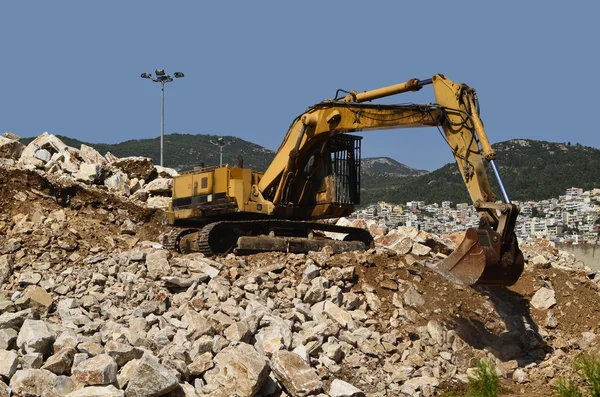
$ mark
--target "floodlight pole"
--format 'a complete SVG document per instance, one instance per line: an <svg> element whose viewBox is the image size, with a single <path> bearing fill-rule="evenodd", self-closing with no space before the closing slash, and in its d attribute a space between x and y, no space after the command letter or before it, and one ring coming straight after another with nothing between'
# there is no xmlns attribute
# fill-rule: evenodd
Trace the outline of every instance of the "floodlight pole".
<svg viewBox="0 0 600 397"><path fill-rule="evenodd" d="M164 140L164 104L165 100L164 89L165 83L173 81L173 78L180 78L184 77L184 74L180 72L175 72L173 77L166 74L163 69L157 69L155 72L156 76L154 79L150 73L142 73L141 76L143 78L147 78L155 82L161 82L161 125L160 148L160 165L162 168L163 164Z"/></svg>
<svg viewBox="0 0 600 397"><path fill-rule="evenodd" d="M229 145L235 143L235 140L230 140L226 142L222 137L218 137L220 138L217 138L217 142L210 140L208 141L212 144L219 147L220 151L220 158L219 167L222 167L223 161L223 150L224 146Z"/></svg>
<svg viewBox="0 0 600 397"><path fill-rule="evenodd" d="M160 147L160 166L163 167L163 162L164 134L164 90L165 82L161 80L161 126Z"/></svg>

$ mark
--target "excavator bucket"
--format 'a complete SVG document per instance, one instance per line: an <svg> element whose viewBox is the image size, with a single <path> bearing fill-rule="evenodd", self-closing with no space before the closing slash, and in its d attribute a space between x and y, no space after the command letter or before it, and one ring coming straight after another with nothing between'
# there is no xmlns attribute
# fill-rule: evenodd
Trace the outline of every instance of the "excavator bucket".
<svg viewBox="0 0 600 397"><path fill-rule="evenodd" d="M516 236L513 231L507 241L502 241L501 235L493 230L489 225L482 225L477 229L470 228L466 231L465 238L455 251L442 261L438 267L439 271L447 277L471 285L477 284L490 285L500 285L509 286L514 284L519 279L524 267L524 258L518 247Z"/></svg>

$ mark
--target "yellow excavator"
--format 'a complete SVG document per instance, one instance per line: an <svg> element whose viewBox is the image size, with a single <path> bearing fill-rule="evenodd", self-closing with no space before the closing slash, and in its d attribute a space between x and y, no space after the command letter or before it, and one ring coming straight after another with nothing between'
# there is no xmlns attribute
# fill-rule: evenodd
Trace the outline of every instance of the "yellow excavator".
<svg viewBox="0 0 600 397"><path fill-rule="evenodd" d="M329 246L336 252L367 249L373 246L373 237L364 229L339 226L316 220L349 216L360 201L360 181L361 137L348 134L352 132L413 127L440 127L458 165L465 184L480 218L479 228L467 230L463 241L438 267L443 274L467 284L513 285L523 272L524 261L514 230L519 208L510 201L499 174L495 159L496 155L488 139L479 115L479 104L475 89L452 81L437 73L431 79L410 81L361 93L338 90L334 99L329 99L310 107L293 121L273 161L264 173L227 165L184 172L174 179L172 202L167 214L168 223L176 227L164 236L163 244L168 248L185 252L192 250L211 255L233 252L244 253L267 251L306 252ZM402 93L421 90L425 85L433 85L436 103L423 105L373 104L373 100ZM488 182L484 160L488 161L499 183L505 201L499 203ZM324 238L324 232L344 233L345 238L341 241Z"/></svg>

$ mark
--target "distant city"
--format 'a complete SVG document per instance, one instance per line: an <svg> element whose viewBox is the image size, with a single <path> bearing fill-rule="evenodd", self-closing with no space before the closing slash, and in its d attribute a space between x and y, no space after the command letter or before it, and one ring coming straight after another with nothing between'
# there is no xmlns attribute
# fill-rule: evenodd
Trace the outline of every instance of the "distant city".
<svg viewBox="0 0 600 397"><path fill-rule="evenodd" d="M586 244L597 244L600 225L600 189L596 188L590 191L585 191L579 188L574 187L566 190L566 194L548 200L523 202L512 201L522 209L517 219L515 231L519 239L523 241L531 241L537 238L544 238L557 243ZM352 214L351 219L375 220L384 223L391 228L400 225L410 226L439 235L452 233L478 227L479 217L474 207L467 203L453 203L447 200L440 203L427 204L423 201L409 201L405 206L390 204L383 202L371 205Z"/></svg>

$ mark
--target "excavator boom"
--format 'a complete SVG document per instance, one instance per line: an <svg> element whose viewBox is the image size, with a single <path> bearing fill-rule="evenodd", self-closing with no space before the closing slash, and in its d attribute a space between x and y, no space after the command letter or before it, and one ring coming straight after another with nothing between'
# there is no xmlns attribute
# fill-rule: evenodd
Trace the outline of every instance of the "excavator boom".
<svg viewBox="0 0 600 397"><path fill-rule="evenodd" d="M491 146L479 115L479 105L475 90L466 85L453 82L439 74L427 80L413 79L407 82L360 93L350 92L341 100L328 100L311 107L294 121L275 158L258 185L259 190L272 200L275 206L300 205L305 197L312 197L305 193L306 186L303 182L307 163L317 150L337 135L343 133L384 129L434 126L442 129L474 205L480 216L480 228L467 230L463 243L439 265L439 270L450 277L469 284L483 284L512 285L517 281L524 267L524 258L518 246L514 228L519 208L510 202L495 162L496 154ZM409 91L417 91L427 85L433 85L436 100L435 104L421 105L387 105L364 103L372 100ZM490 163L502 191L505 202L496 202L497 197L491 189L487 177L484 160Z"/></svg>

